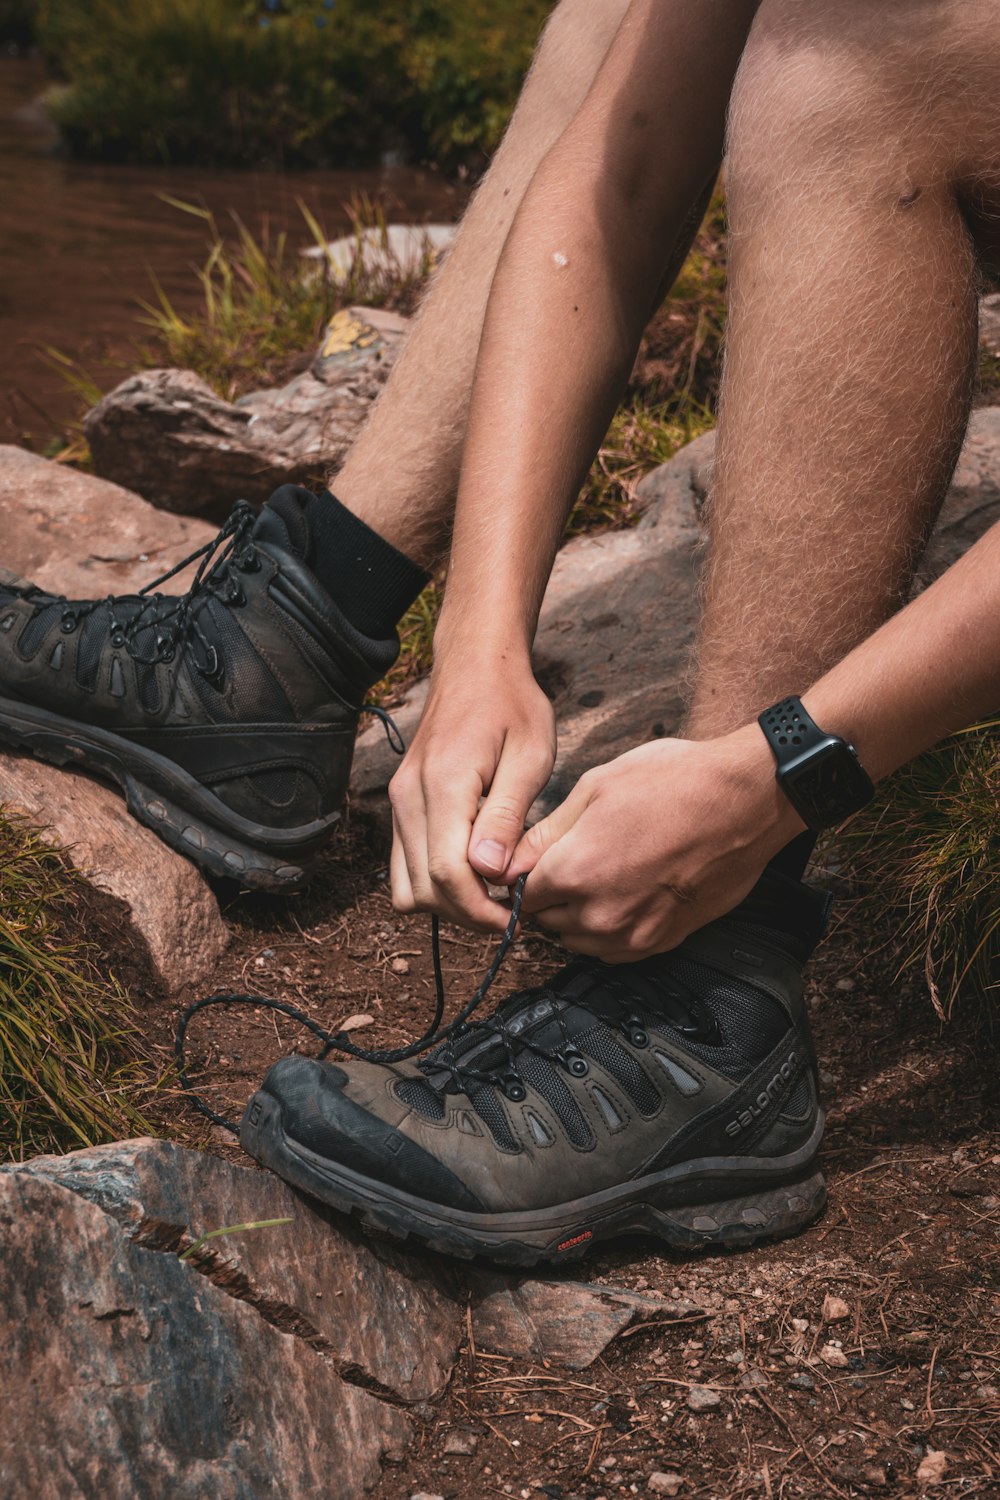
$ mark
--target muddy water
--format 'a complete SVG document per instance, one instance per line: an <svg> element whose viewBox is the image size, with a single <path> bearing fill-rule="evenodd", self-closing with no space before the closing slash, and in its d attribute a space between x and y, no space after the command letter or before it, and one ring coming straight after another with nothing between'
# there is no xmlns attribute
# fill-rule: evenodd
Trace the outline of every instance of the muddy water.
<svg viewBox="0 0 1000 1500"><path fill-rule="evenodd" d="M80 401L43 359L39 347L48 343L72 358L106 389L125 374L131 341L142 335L136 300L149 295L152 272L179 310L196 308L199 294L192 268L204 261L205 224L165 203L163 194L202 205L225 227L234 212L256 233L265 222L309 243L296 199L303 199L332 236L344 232L349 223L345 205L358 191L381 197L391 217L414 222L451 219L459 213L463 195L432 172L399 167L377 172L240 173L189 168L139 168L72 162L55 154L53 137L34 101L45 84L44 69L36 59L0 57L0 442L25 442L38 449L80 412Z"/></svg>

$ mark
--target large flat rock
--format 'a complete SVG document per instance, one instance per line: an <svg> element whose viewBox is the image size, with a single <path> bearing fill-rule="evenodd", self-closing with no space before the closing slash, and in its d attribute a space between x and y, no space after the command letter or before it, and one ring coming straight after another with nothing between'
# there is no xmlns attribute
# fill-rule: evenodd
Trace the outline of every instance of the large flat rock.
<svg viewBox="0 0 1000 1500"><path fill-rule="evenodd" d="M76 598L133 593L213 537L214 529L204 522L158 511L130 490L45 459L16 446L0 444L0 529L4 539L0 560L2 566L47 589ZM183 590L186 581L182 574L171 586Z"/></svg>
<svg viewBox="0 0 1000 1500"><path fill-rule="evenodd" d="M706 1316L700 1309L610 1287L510 1276L363 1238L352 1223L293 1191L272 1175L161 1141L135 1140L0 1168L0 1390L0 1494L42 1500L257 1500L279 1494L282 1500L355 1500L377 1476L381 1456L405 1448L410 1434L406 1408L442 1394L470 1325L476 1347L583 1369L634 1322ZM215 1238L182 1261L179 1256L208 1231L275 1219L292 1221Z"/></svg>
<svg viewBox="0 0 1000 1500"><path fill-rule="evenodd" d="M203 981L229 943L230 935L220 913L217 899L197 868L132 818L122 797L84 773L68 769L59 769L27 756L0 751L0 806L38 826L50 843L64 849L69 860L89 885L122 901L124 918L149 960L165 992L172 993Z"/></svg>

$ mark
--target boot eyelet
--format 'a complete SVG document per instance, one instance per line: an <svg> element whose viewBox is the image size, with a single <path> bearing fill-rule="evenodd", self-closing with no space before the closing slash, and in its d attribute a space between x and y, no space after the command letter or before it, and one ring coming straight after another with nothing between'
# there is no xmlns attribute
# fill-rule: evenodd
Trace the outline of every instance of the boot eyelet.
<svg viewBox="0 0 1000 1500"><path fill-rule="evenodd" d="M585 1058L579 1054L569 1054L565 1059L565 1065L569 1073L573 1076L579 1078L586 1076L589 1072L589 1065Z"/></svg>
<svg viewBox="0 0 1000 1500"><path fill-rule="evenodd" d="M118 648L122 648L125 644L125 637L123 632L119 630L115 630L111 635L110 639L113 647Z"/></svg>
<svg viewBox="0 0 1000 1500"><path fill-rule="evenodd" d="M513 1075L506 1078L502 1086L505 1096L513 1102L523 1102L526 1098L526 1088L520 1079Z"/></svg>
<svg viewBox="0 0 1000 1500"><path fill-rule="evenodd" d="M74 633L77 628L78 624L76 617L70 614L64 614L61 619L60 626L61 631L65 634L69 634Z"/></svg>
<svg viewBox="0 0 1000 1500"><path fill-rule="evenodd" d="M631 1045L635 1048L640 1050L646 1048L649 1044L649 1037L645 1030L636 1027L629 1032L629 1040Z"/></svg>
<svg viewBox="0 0 1000 1500"><path fill-rule="evenodd" d="M243 572L250 573L255 573L260 571L261 567L261 562L259 556L254 552L248 552L239 559L239 566Z"/></svg>

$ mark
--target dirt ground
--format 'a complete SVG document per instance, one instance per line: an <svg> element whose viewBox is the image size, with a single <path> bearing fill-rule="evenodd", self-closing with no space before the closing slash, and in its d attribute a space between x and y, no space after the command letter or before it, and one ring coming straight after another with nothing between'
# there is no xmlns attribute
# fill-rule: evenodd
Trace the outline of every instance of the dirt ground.
<svg viewBox="0 0 1000 1500"><path fill-rule="evenodd" d="M443 1399L415 1411L416 1437L408 1457L386 1467L374 1500L478 1500L495 1495L539 1500L615 1500L621 1496L733 1497L1000 1495L1000 1143L996 1036L988 1015L967 1004L943 1031L918 981L896 981L875 937L848 901L809 972L808 1001L821 1062L828 1121L824 1156L831 1198L822 1221L793 1241L690 1259L635 1240L558 1274L686 1299L704 1311L683 1322L652 1322L628 1330L586 1371L575 1373L464 1349ZM388 896L385 839L373 823L356 818L343 832L307 893L281 903L239 896L227 909L237 937L232 950L204 988L248 990L292 1002L332 1031L352 1017L371 1017L354 1035L364 1045L399 1044L416 1036L433 1013L429 920L394 915ZM293 1049L315 1051L314 1039L291 1021L262 1012L218 1010L196 1019L189 1038L191 1070L214 1107L235 1117L269 1063ZM469 996L488 962L492 942L448 928L442 948L453 1010ZM530 932L512 951L497 994L536 982L559 958L548 938ZM167 1060L179 1005L153 1001L145 1023ZM239 1149L182 1103L193 1137L238 1160ZM166 1095L158 1105L176 1135L178 1100Z"/></svg>

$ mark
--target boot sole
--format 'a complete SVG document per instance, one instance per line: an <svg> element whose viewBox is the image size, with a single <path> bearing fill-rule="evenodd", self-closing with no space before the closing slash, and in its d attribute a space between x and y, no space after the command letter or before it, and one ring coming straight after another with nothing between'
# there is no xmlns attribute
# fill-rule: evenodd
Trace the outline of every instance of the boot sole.
<svg viewBox="0 0 1000 1500"><path fill-rule="evenodd" d="M814 1222L826 1204L826 1185L815 1159L823 1132L822 1109L809 1139L799 1151L780 1158L707 1158L686 1162L621 1186L548 1208L517 1213L473 1214L419 1199L315 1154L289 1138L283 1128L280 1103L274 1096L261 1090L248 1102L239 1136L245 1152L286 1181L333 1208L358 1217L363 1227L399 1240L415 1239L431 1249L467 1260L480 1254L499 1264L527 1267L542 1261L560 1262L579 1259L597 1243L636 1233L652 1235L674 1249L689 1252L715 1247L742 1247L795 1234Z"/></svg>
<svg viewBox="0 0 1000 1500"><path fill-rule="evenodd" d="M79 723L34 706L0 697L0 741L50 764L80 766L119 788L133 817L158 835L169 846L211 874L235 880L251 889L292 890L305 881L308 860L327 842L341 815L339 811L299 827L276 829L242 818L175 762L111 732Z"/></svg>

